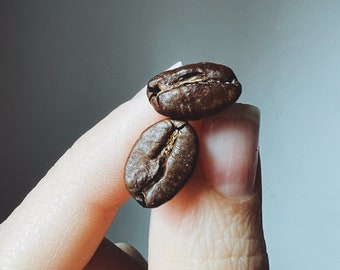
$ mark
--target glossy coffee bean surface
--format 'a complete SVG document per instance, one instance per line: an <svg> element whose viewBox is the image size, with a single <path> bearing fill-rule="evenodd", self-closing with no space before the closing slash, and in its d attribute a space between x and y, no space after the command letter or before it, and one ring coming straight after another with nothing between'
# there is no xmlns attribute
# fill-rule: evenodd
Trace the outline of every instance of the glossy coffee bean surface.
<svg viewBox="0 0 340 270"><path fill-rule="evenodd" d="M195 167L198 154L198 139L195 131L189 123L185 121L167 119L154 124L143 132L131 151L125 167L125 184L128 190L134 199L144 207L157 207L169 200L181 189L191 176Z"/></svg>
<svg viewBox="0 0 340 270"><path fill-rule="evenodd" d="M191 120L195 120L212 115L222 110L235 103L241 94L242 88L233 71L228 67L218 64L206 62L191 64L163 72L155 76L148 82L147 89L147 95L151 104L157 112L173 119Z"/></svg>

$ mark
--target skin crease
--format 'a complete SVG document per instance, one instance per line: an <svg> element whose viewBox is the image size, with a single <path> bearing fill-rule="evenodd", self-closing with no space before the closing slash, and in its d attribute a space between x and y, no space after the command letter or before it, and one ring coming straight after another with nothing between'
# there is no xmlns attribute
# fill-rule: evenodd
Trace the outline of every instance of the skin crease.
<svg viewBox="0 0 340 270"><path fill-rule="evenodd" d="M144 265L137 266L133 255L128 257L117 250L116 246L108 244L102 241L119 208L130 197L124 186L124 165L131 149L143 130L154 123L164 118L155 112L145 97L145 88L133 98L120 106L80 138L58 161L11 215L0 226L0 268L4 270L11 269L84 269L90 260L89 269L112 269L112 265L124 265L124 270L145 269ZM194 174L187 185L170 202L152 211L149 246L149 270L182 269L268 269L262 230L260 177L258 176L253 191L247 196L232 198L221 195L211 178L204 177L211 173L205 160L201 158ZM203 147L210 135L199 128L202 121L194 123L202 144L202 151L209 151L209 146ZM244 175L246 163L228 164L234 170L232 175Z"/></svg>
<svg viewBox="0 0 340 270"><path fill-rule="evenodd" d="M250 198L241 201L227 200L214 192L201 180L200 186L205 190L198 190L190 183L186 186L181 195L192 198L184 208L175 204L183 204L179 196L161 209L154 210L152 214L150 242L150 256L156 259L149 263L150 269L269 269L265 250L262 229L259 195L255 195ZM165 238L169 241L158 241L159 237Z"/></svg>

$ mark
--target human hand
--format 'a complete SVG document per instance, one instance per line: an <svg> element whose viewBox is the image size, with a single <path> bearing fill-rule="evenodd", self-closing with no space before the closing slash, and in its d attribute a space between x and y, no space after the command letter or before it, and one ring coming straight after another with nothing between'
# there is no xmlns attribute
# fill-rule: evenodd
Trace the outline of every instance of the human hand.
<svg viewBox="0 0 340 270"><path fill-rule="evenodd" d="M103 238L119 208L129 197L124 184L124 164L135 142L143 130L164 117L155 112L148 102L143 88L134 98L119 107L79 139L61 158L5 222L0 225L0 269L84 269L147 269L137 254L124 251ZM258 155L259 110L249 105L236 104L225 111L213 116L193 123L199 137L200 145L200 158L194 174L186 186L170 201L158 208L152 210L149 237L149 269L269 269L262 226L261 199L261 176Z"/></svg>

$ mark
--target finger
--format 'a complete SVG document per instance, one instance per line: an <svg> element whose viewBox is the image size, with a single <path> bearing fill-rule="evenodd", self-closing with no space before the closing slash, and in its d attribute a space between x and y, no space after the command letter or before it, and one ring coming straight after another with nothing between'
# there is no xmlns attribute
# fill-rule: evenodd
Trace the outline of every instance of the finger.
<svg viewBox="0 0 340 270"><path fill-rule="evenodd" d="M84 135L71 147L5 222L0 226L0 265L6 266L10 269L26 269L28 265L32 269L82 269L90 259L103 238L118 209L129 197L123 182L123 175L124 165L130 150L142 131L155 122L159 120L161 116L154 111L144 95L140 94L119 107Z"/></svg>
<svg viewBox="0 0 340 270"><path fill-rule="evenodd" d="M246 269L250 270L259 269L264 270L268 269L268 263L262 227L261 202L261 177L258 159L259 110L254 107L248 105L236 104L233 107L217 115L204 120L196 125L200 141L200 160L193 177L180 193L175 196L173 200L156 209L152 210L149 239L149 269Z"/></svg>
<svg viewBox="0 0 340 270"><path fill-rule="evenodd" d="M105 238L102 242L89 262L83 270L107 270L111 269L130 270L147 270L147 264L143 257L132 247L124 243L116 244L116 245L111 242Z"/></svg>

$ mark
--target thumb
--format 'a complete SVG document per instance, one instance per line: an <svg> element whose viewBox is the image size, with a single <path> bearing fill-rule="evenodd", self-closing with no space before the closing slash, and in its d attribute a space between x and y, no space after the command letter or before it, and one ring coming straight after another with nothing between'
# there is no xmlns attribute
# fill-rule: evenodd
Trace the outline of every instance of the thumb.
<svg viewBox="0 0 340 270"><path fill-rule="evenodd" d="M227 110L217 115L203 120L195 125L200 141L200 160L193 177L178 195L168 203L152 211L150 229L149 265L150 269L245 269L252 270L259 269L264 270L269 269L262 226L261 193L261 180L260 163L258 158L259 110L251 105L236 104Z"/></svg>

